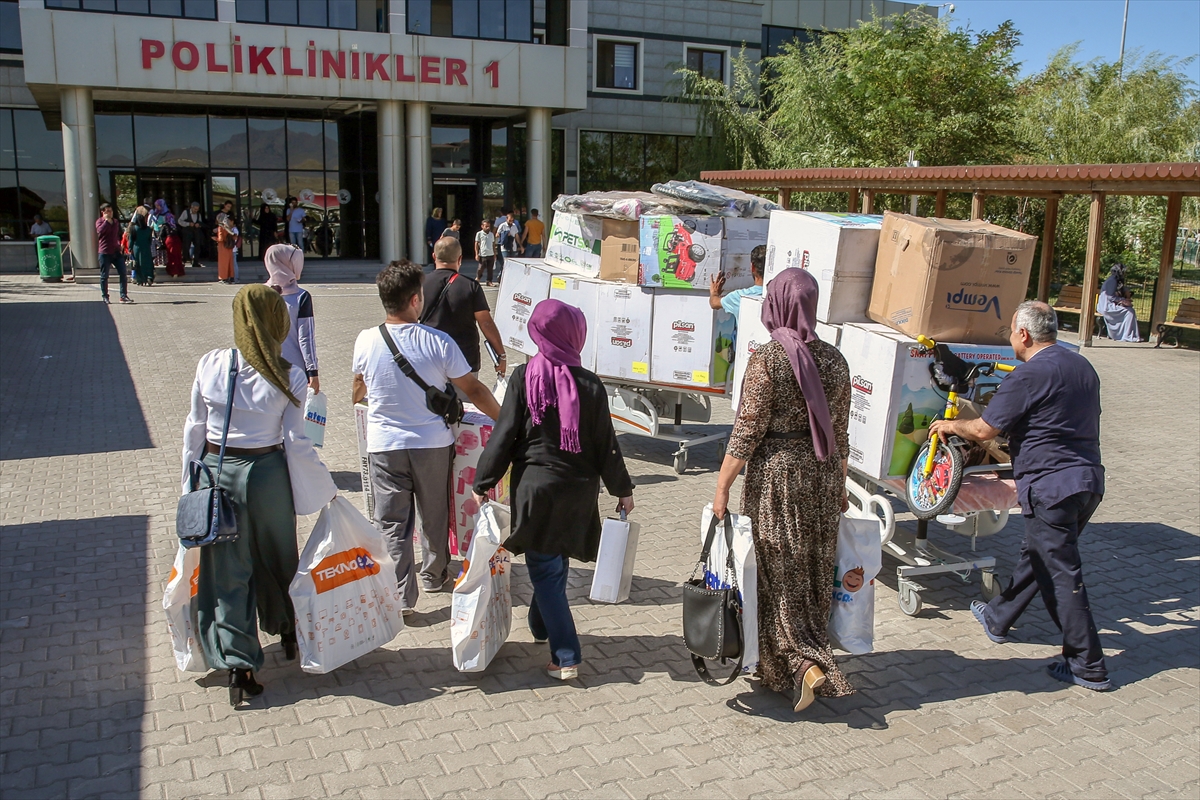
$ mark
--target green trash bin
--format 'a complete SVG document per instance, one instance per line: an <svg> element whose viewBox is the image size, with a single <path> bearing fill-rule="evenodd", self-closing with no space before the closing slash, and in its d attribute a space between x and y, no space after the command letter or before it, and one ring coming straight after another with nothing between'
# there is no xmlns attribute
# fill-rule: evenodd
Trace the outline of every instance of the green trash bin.
<svg viewBox="0 0 1200 800"><path fill-rule="evenodd" d="M61 240L59 236L53 235L44 235L36 238L36 245L40 277L43 282L61 282L63 278Z"/></svg>

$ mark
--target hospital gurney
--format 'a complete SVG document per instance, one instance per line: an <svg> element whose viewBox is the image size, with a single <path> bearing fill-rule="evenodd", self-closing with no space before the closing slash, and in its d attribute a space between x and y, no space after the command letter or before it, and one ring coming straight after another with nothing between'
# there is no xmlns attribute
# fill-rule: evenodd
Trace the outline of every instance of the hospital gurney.
<svg viewBox="0 0 1200 800"><path fill-rule="evenodd" d="M711 419L712 405L710 395L725 395L724 389L703 389L666 384L622 382L602 377L608 396L608 402L614 429L619 433L628 433L677 443L678 448L674 454L673 468L677 474L683 474L687 467L689 448L716 441L718 462L723 459L729 431L690 437L683 433L683 421L706 423ZM663 432L669 425L671 432Z"/></svg>

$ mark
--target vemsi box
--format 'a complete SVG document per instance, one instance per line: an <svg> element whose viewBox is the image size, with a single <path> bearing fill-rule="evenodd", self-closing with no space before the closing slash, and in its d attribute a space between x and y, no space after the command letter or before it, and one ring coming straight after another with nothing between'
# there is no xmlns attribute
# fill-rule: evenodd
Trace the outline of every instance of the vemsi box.
<svg viewBox="0 0 1200 800"><path fill-rule="evenodd" d="M707 295L691 292L655 290L654 297L651 350L651 381L703 388L724 388L730 376L734 345L735 320L732 314L710 308Z"/></svg>
<svg viewBox="0 0 1200 800"><path fill-rule="evenodd" d="M589 215L557 212L554 216L545 257L546 263L560 271L572 272L589 278L637 284L639 271L639 241L638 222L634 220L621 220Z"/></svg>
<svg viewBox="0 0 1200 800"><path fill-rule="evenodd" d="M598 309L595 320L596 373L601 376L640 382L650 382L651 338L654 290L627 284L600 283ZM589 327L593 324L589 318Z"/></svg>
<svg viewBox="0 0 1200 800"><path fill-rule="evenodd" d="M764 284L768 288L772 279L785 269L794 267L808 270L818 281L820 291L816 319L828 323L859 322L869 321L867 311L871 296L882 217L873 215L782 211L771 211Z"/></svg>
<svg viewBox="0 0 1200 800"><path fill-rule="evenodd" d="M602 283L570 275L552 275L550 285L549 298L558 300L581 310L586 320L587 330L585 341L581 354L581 366L591 371L595 371L597 330L595 326L598 310L599 291Z"/></svg>
<svg viewBox="0 0 1200 800"><path fill-rule="evenodd" d="M537 304L549 297L552 276L542 259L506 259L493 315L504 347L529 356L536 355L537 349L529 337L527 328L530 315Z"/></svg>
<svg viewBox="0 0 1200 800"><path fill-rule="evenodd" d="M640 219L640 284L649 286L673 289L701 289L707 292L711 279L720 272L724 225L721 217L655 215L643 215Z"/></svg>
<svg viewBox="0 0 1200 800"><path fill-rule="evenodd" d="M967 221L916 217L886 212L883 223L868 314L871 319L913 337L924 335L938 341L984 344L1006 344L1010 333L1010 323L1017 306L1025 299L1037 237L977 220Z"/></svg>
<svg viewBox="0 0 1200 800"><path fill-rule="evenodd" d="M739 407L742 384L749 359L758 348L769 342L771 338L761 318L764 301L761 297L743 297L739 311L732 379L728 388L734 410ZM815 332L820 339L836 347L840 344L841 326L817 322Z"/></svg>
<svg viewBox="0 0 1200 800"><path fill-rule="evenodd" d="M754 285L750 256L752 250L758 246L767 244L769 225L769 219L723 218L724 233L721 256L721 272L725 275L724 292L750 287ZM697 288L709 288L705 286Z"/></svg>

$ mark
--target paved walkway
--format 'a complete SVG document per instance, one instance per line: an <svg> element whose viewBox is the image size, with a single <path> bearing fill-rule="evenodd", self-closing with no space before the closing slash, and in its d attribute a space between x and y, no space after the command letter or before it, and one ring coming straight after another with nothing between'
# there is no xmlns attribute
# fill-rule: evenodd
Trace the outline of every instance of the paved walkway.
<svg viewBox="0 0 1200 800"><path fill-rule="evenodd" d="M387 647L327 676L307 676L270 641L261 674L267 692L248 709L234 712L217 682L176 672L160 601L173 555L181 428L197 357L231 341L230 302L235 287L199 284L134 290L137 305L103 307L94 286L47 286L20 276L0 279L0 792L5 797L359 796L393 798L449 796L526 797L1197 797L1200 792L1200 355L1102 343L1088 352L1103 380L1109 493L1082 542L1087 581L1118 691L1100 695L1054 682L1043 669L1056 654L1056 630L1036 600L1011 645L991 645L967 611L979 588L952 577L931 580L920 617L904 617L896 605L894 565L886 560L877 602L876 653L842 661L857 695L819 703L798 718L782 697L744 683L709 689L694 676L682 645L678 588L698 550L698 516L715 485L716 447L699 448L683 477L672 472L669 443L624 437L643 532L631 600L615 607L589 604L590 566L574 565L570 589L587 661L578 685L554 685L538 669L547 659L520 622L531 593L522 565L515 570L516 625L495 663L482 675L457 674L448 655L448 595L423 596L411 626ZM344 493L361 503L348 398L350 353L355 334L381 317L373 286L313 284L324 388L332 399L325 457ZM1018 549L1020 524L978 543L1009 569ZM932 535L943 547L966 552L971 542L935 526Z"/></svg>

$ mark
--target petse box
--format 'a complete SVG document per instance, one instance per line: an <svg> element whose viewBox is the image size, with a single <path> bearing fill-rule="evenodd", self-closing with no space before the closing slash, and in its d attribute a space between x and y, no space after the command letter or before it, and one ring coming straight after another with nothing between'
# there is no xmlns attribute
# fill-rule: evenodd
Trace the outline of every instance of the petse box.
<svg viewBox="0 0 1200 800"><path fill-rule="evenodd" d="M581 366L591 371L595 371L597 331L595 323L597 317L600 288L605 284L572 275L557 274L551 276L549 298L558 300L581 310L587 322L587 331L584 345L581 354Z"/></svg>
<svg viewBox="0 0 1200 800"><path fill-rule="evenodd" d="M589 337L595 327L595 372L600 376L639 382L650 382L651 338L654 292L650 289L630 284L600 283L597 316L589 319Z"/></svg>
<svg viewBox="0 0 1200 800"><path fill-rule="evenodd" d="M721 258L721 271L725 277L723 291L730 291L755 285L751 269L750 254L755 247L768 244L769 219L723 218L723 236Z"/></svg>
<svg viewBox="0 0 1200 800"><path fill-rule="evenodd" d="M672 289L701 289L707 292L712 278L721 271L724 225L721 217L657 215L644 215L639 219L640 257L640 281L642 285Z"/></svg>
<svg viewBox="0 0 1200 800"><path fill-rule="evenodd" d="M546 263L557 271L567 271L589 278L637 284L639 264L639 245L638 222L633 220L621 220L589 215L557 212L554 216L545 257Z"/></svg>
<svg viewBox="0 0 1200 800"><path fill-rule="evenodd" d="M884 215L868 317L913 337L924 335L938 341L1001 345L1008 341L1011 318L1017 306L1025 299L1037 237L977 220L967 221L916 217L889 212Z"/></svg>
<svg viewBox="0 0 1200 800"><path fill-rule="evenodd" d="M710 307L707 293L660 290L654 290L650 378L655 382L709 389L724 387L731 376L730 369L733 358L735 323L733 315Z"/></svg>
<svg viewBox="0 0 1200 800"><path fill-rule="evenodd" d="M494 316L498 331L505 347L528 356L536 355L537 349L529 337L527 328L530 315L537 304L549 297L552 275L542 259L523 259L511 258L506 260L496 301Z"/></svg>
<svg viewBox="0 0 1200 800"><path fill-rule="evenodd" d="M450 550L452 555L465 555L468 551L479 507L474 499L473 490L479 460L494 427L494 421L468 404L463 420L454 427L455 439L451 480L452 486L449 534ZM511 470L504 477L488 494L488 498L494 500L503 505L509 505L509 485Z"/></svg>
<svg viewBox="0 0 1200 800"><path fill-rule="evenodd" d="M743 379L749 359L757 349L770 341L770 336L761 318L764 301L758 297L743 297L739 310L732 379L728 387L732 405L735 410L739 407ZM841 336L841 326L817 322L815 332L820 339L837 347Z"/></svg>
<svg viewBox="0 0 1200 800"><path fill-rule="evenodd" d="M867 312L873 284L882 216L872 215L784 211L771 212L764 282L767 294L772 279L785 269L795 267L808 270L817 279L820 290L816 319L827 324L870 321Z"/></svg>

